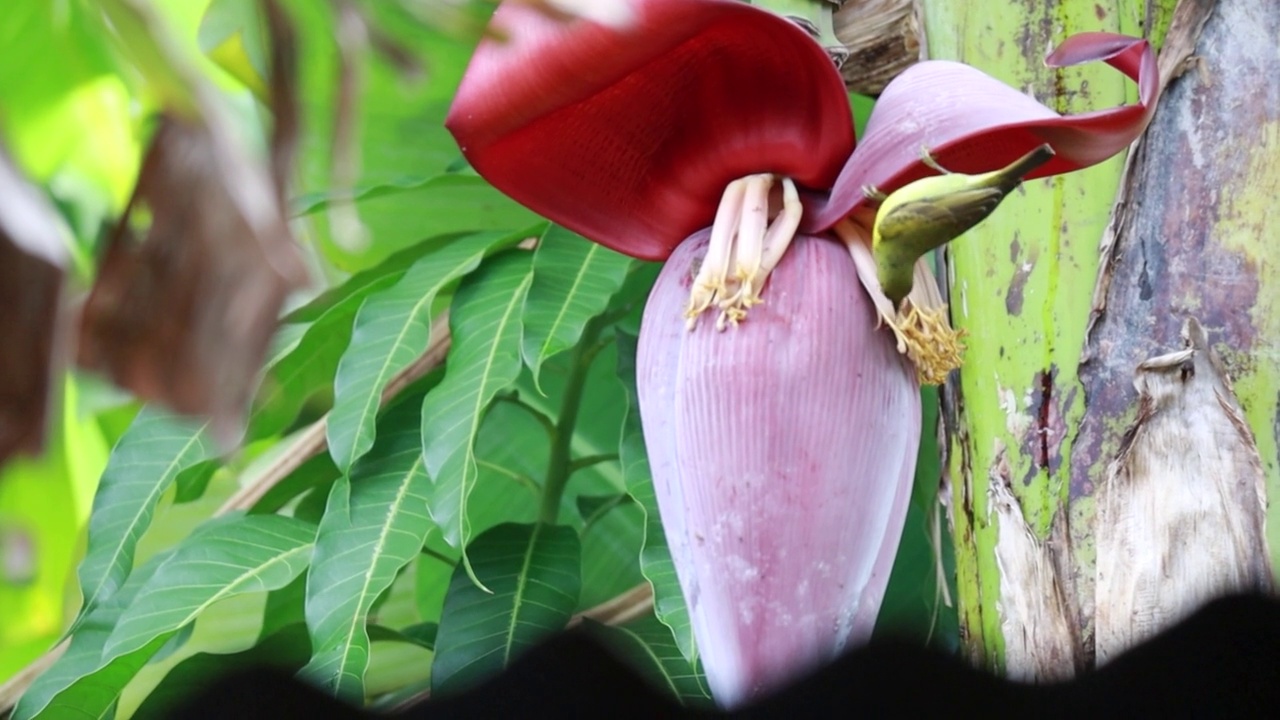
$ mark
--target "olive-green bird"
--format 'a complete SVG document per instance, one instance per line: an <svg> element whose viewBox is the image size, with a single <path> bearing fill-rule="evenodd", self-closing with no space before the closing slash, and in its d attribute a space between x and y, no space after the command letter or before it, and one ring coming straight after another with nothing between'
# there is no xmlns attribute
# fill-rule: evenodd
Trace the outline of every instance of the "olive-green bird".
<svg viewBox="0 0 1280 720"><path fill-rule="evenodd" d="M886 296L897 306L912 289L914 263L924 254L961 235L991 214L1009 192L1019 185L1025 176L1054 156L1052 148L1045 143L1004 168L984 174L971 175L949 172L934 163L927 152L923 153L926 163L945 174L917 180L885 196L870 188L864 190L868 196L882 200L873 228L873 252L879 281Z"/></svg>

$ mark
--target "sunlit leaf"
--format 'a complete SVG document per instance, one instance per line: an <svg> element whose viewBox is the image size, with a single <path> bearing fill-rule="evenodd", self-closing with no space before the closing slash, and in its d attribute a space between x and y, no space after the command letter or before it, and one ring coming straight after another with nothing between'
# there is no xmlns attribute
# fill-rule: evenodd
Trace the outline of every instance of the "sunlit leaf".
<svg viewBox="0 0 1280 720"><path fill-rule="evenodd" d="M422 407L422 442L427 470L433 482L429 507L432 518L442 529L447 542L459 548L469 539L466 506L478 473L474 442L489 403L498 391L510 385L520 373L521 308L531 279L529 254L514 250L486 262L479 271L470 275L456 293L450 316L453 343L443 381L427 395Z"/></svg>
<svg viewBox="0 0 1280 720"><path fill-rule="evenodd" d="M0 105L5 108L3 131L19 163L40 182L74 178L85 194L75 199L85 203L103 203L102 212L119 210L127 200L139 163L139 146L127 86L118 73L97 6L81 3L52 4L41 0L10 0L5 3L4 27L0 29Z"/></svg>
<svg viewBox="0 0 1280 720"><path fill-rule="evenodd" d="M681 652L688 662L696 662L697 654L690 617L680 586L662 527L644 443L635 391L635 358L636 338L619 332L618 336L619 358L619 376L628 390L629 410L624 426L620 457L628 490L645 511L646 519L644 547L641 554L641 569L653 587L655 611L658 618L671 629Z"/></svg>
<svg viewBox="0 0 1280 720"><path fill-rule="evenodd" d="M563 628L576 608L580 591L580 549L576 532L565 526L502 524L482 533L468 547L476 577L493 591L489 594L475 585L460 565L453 574L442 614L432 669L432 691L445 693L463 690L505 668L513 659L550 634Z"/></svg>
<svg viewBox="0 0 1280 720"><path fill-rule="evenodd" d="M621 626L613 627L589 621L584 624L591 633L622 658L660 691L667 693L689 706L711 709L714 705L699 668L692 666L684 656L673 638L670 628L650 614Z"/></svg>
<svg viewBox="0 0 1280 720"><path fill-rule="evenodd" d="M483 233L464 237L448 243L418 260L395 285L372 294L365 300L356 316L350 345L336 369L334 406L327 422L329 450L337 466L344 472L373 445L375 434L375 417L380 405L382 392L390 380L425 351L430 340L432 303L441 290L475 268L494 246L511 239L505 233Z"/></svg>
<svg viewBox="0 0 1280 720"><path fill-rule="evenodd" d="M545 360L574 346L580 339L587 322L604 311L613 295L621 286L632 263L631 259L585 239L556 225L551 225L541 238L533 258L533 277L524 308L524 334L522 348L524 360L532 371L536 383Z"/></svg>
<svg viewBox="0 0 1280 720"><path fill-rule="evenodd" d="M254 515L250 516L229 516L205 523L177 545L172 554L140 590L138 599L123 612L102 650L104 661L138 650L155 637L177 630L194 621L204 610L217 601L248 592L273 590L283 587L304 570L308 562L315 532L314 526L296 519L277 515Z"/></svg>
<svg viewBox="0 0 1280 720"><path fill-rule="evenodd" d="M0 588L0 677L10 677L53 645L65 628L67 605L80 602L67 591L67 582L83 552L82 535L97 482L106 463L110 449L94 416L82 417L76 410L82 399L81 384L68 377L62 388L60 422L54 423L44 455L37 459L20 458L0 468L0 543L4 557Z"/></svg>
<svg viewBox="0 0 1280 720"><path fill-rule="evenodd" d="M425 511L430 484L423 466L416 404L403 403L392 410L382 421L382 433L372 451L354 465L350 478L340 478L333 487L320 528L307 586L306 617L312 640L313 656L300 675L330 692L359 701L364 697L364 678L369 662L369 638L364 624L376 599L391 586L399 571L417 556L432 525Z"/></svg>
<svg viewBox="0 0 1280 720"><path fill-rule="evenodd" d="M130 573L138 540L150 525L158 499L182 471L213 457L216 452L201 423L181 419L157 409L147 408L141 411L112 453L102 477L92 510L86 554L78 572L84 600L80 616L81 620L120 588Z"/></svg>

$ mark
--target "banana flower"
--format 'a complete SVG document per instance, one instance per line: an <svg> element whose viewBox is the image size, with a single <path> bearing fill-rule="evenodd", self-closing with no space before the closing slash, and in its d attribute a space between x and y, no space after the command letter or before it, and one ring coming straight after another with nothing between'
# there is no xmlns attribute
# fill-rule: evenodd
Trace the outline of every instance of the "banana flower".
<svg viewBox="0 0 1280 720"><path fill-rule="evenodd" d="M518 202L598 243L633 257L666 262L645 309L637 359L640 412L662 519L709 685L721 706L735 707L779 686L870 636L896 553L912 481L920 431L920 381L936 381L958 363L930 273L918 265L913 320L880 293L869 243L877 198L945 169L968 173L990 172L1047 143L1054 153L1030 178L1068 172L1100 162L1124 149L1149 122L1158 91L1154 54L1144 40L1097 32L1068 37L1046 60L1052 67L1103 60L1139 84L1139 103L1066 117L966 64L924 61L903 72L880 96L861 142L856 144L846 88L826 52L802 30L778 16L735 0L630 0L625 25L550 18L524 2L500 6L465 75L446 123L475 170Z"/></svg>

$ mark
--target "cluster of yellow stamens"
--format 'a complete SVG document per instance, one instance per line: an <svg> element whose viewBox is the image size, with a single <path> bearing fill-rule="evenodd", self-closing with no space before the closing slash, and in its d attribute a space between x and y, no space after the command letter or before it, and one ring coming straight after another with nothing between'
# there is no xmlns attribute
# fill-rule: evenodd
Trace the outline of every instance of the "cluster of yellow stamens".
<svg viewBox="0 0 1280 720"><path fill-rule="evenodd" d="M719 332L746 319L750 308L763 302L761 295L765 282L791 243L802 217L802 206L793 181L781 177L781 202L770 195L778 178L771 174L757 174L735 180L726 187L713 225L705 256L697 270L685 314L689 331L694 329L701 314L714 307L718 312L715 327ZM960 367L963 348L960 339L963 333L952 329L934 277L923 260L917 261L911 293L897 306L881 290L871 249L870 231L848 218L833 228L834 234L848 246L860 279L875 305L880 320L894 332L898 351L913 360L921 384L941 384L950 370Z"/></svg>
<svg viewBox="0 0 1280 720"><path fill-rule="evenodd" d="M707 252L695 277L686 314L688 330L694 330L700 315L714 305L719 311L715 327L721 331L743 320L751 307L762 302L761 292L768 277L791 243L802 216L802 206L794 183L788 178L782 178L782 204L770 223L770 197L776 178L773 174L757 174L734 180L725 190L713 224Z"/></svg>

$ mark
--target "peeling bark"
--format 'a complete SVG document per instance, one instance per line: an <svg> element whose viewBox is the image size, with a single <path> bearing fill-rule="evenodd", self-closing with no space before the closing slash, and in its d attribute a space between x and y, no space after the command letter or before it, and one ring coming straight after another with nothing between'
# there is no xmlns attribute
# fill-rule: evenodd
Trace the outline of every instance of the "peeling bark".
<svg viewBox="0 0 1280 720"><path fill-rule="evenodd" d="M1068 601L1059 582L1058 564L1052 544L1040 540L1025 520L1021 508L1010 487L1009 468L1002 448L988 484L989 510L995 517L1000 532L994 555L1000 575L1000 597L998 605L1004 642L1006 675L1016 680L1041 682L1071 679L1078 663L1077 643Z"/></svg>
<svg viewBox="0 0 1280 720"><path fill-rule="evenodd" d="M1149 359L1138 366L1135 384L1140 395L1138 414L1099 494L1097 523L1096 650L1099 664L1183 619L1207 601L1231 592L1271 591L1273 581L1264 529L1266 499L1263 471L1256 444L1229 381L1197 320L1187 319L1182 330L1186 349Z"/></svg>
<svg viewBox="0 0 1280 720"><path fill-rule="evenodd" d="M870 95L878 95L890 81L909 66L925 58L925 46L924 27L916 0L846 0L834 16L835 35L848 49L850 54L841 66L841 73L850 91Z"/></svg>

